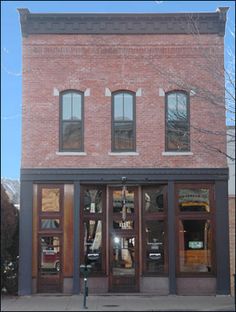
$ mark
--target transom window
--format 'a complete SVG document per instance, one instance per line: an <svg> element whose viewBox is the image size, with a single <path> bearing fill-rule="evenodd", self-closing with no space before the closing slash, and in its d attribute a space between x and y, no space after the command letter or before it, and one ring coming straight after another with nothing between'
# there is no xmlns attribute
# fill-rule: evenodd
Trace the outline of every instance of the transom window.
<svg viewBox="0 0 236 312"><path fill-rule="evenodd" d="M175 91L167 94L166 97L166 151L189 151L190 149L189 121L189 98L185 91Z"/></svg>
<svg viewBox="0 0 236 312"><path fill-rule="evenodd" d="M133 92L127 91L115 92L112 96L112 151L120 152L125 151L135 151L135 97Z"/></svg>
<svg viewBox="0 0 236 312"><path fill-rule="evenodd" d="M60 96L61 115L60 136L60 151L83 151L83 93L78 91L74 91L68 90L70 91L64 91Z"/></svg>

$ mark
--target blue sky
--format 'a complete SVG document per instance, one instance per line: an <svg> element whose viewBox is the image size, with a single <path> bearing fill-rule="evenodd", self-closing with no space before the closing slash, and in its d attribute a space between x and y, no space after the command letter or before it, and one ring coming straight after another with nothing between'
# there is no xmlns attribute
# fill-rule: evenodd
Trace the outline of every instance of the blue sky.
<svg viewBox="0 0 236 312"><path fill-rule="evenodd" d="M20 175L21 143L21 94L22 90L21 85L22 81L21 68L22 70L21 57L21 36L19 16L16 8L28 8L32 13L57 12L148 12L152 13L193 12L214 12L217 8L226 6L230 7L228 14L228 19L226 31L225 42L226 51L229 47L235 56L233 34L235 27L235 1L1 1L1 100L1 177L5 177L18 179ZM233 59L226 58L227 65Z"/></svg>

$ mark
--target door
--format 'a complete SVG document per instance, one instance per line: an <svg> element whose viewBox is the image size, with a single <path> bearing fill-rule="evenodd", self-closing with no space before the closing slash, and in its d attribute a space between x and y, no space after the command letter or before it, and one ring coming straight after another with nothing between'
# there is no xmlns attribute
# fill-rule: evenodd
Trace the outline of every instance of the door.
<svg viewBox="0 0 236 312"><path fill-rule="evenodd" d="M61 236L57 234L54 235L44 234L39 236L39 250L38 273L38 292L61 292L61 252L62 248L61 243Z"/></svg>
<svg viewBox="0 0 236 312"><path fill-rule="evenodd" d="M109 244L110 250L109 269L110 273L109 280L109 290L113 292L135 292L139 291L138 252L138 248L139 244L138 239L139 235L138 234L138 189L134 187L127 187L124 189L120 188L111 188L109 193L110 197L109 206L109 212L110 220L109 224L110 228L109 235Z"/></svg>

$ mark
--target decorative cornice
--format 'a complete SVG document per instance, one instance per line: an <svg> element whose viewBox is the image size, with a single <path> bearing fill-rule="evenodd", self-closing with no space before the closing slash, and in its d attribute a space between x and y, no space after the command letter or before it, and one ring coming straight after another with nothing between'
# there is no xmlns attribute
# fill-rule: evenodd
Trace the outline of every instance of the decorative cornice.
<svg viewBox="0 0 236 312"><path fill-rule="evenodd" d="M223 37L225 30L226 16L228 7L221 7L216 12L204 13L147 13L143 14L135 13L108 13L104 14L96 13L32 13L27 9L18 9L20 16L22 35L27 36L31 34L200 34L218 34Z"/></svg>

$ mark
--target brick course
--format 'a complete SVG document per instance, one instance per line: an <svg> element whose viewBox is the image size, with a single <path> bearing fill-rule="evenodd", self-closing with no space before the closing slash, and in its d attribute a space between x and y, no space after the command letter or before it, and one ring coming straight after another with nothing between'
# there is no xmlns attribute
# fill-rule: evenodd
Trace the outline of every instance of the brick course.
<svg viewBox="0 0 236 312"><path fill-rule="evenodd" d="M169 91L180 88L180 77L188 87L195 85L213 94L215 99L224 96L223 65L223 37L216 35L105 35L40 35L36 34L23 38L23 118L22 141L22 168L83 168L132 167L205 168L209 167L214 168L227 167L226 158L223 154L209 150L197 141L201 140L223 151L227 150L224 136L211 135L191 128L191 151L194 155L182 156L165 156L161 153L165 151L165 97L159 95L159 88ZM90 96L85 96L84 111L84 148L85 156L64 156L56 154L59 150L59 97L53 95L54 88L60 91L68 89L75 89L83 91L90 87ZM141 87L142 95L136 97L136 150L139 155L131 156L120 156L108 155L111 150L111 97L105 96L105 88L115 91L121 89L136 91ZM209 102L209 95L202 97L198 91L195 96L190 96L190 122L192 126L213 131L226 131L225 124L225 113L223 108L224 102L218 106Z"/></svg>

